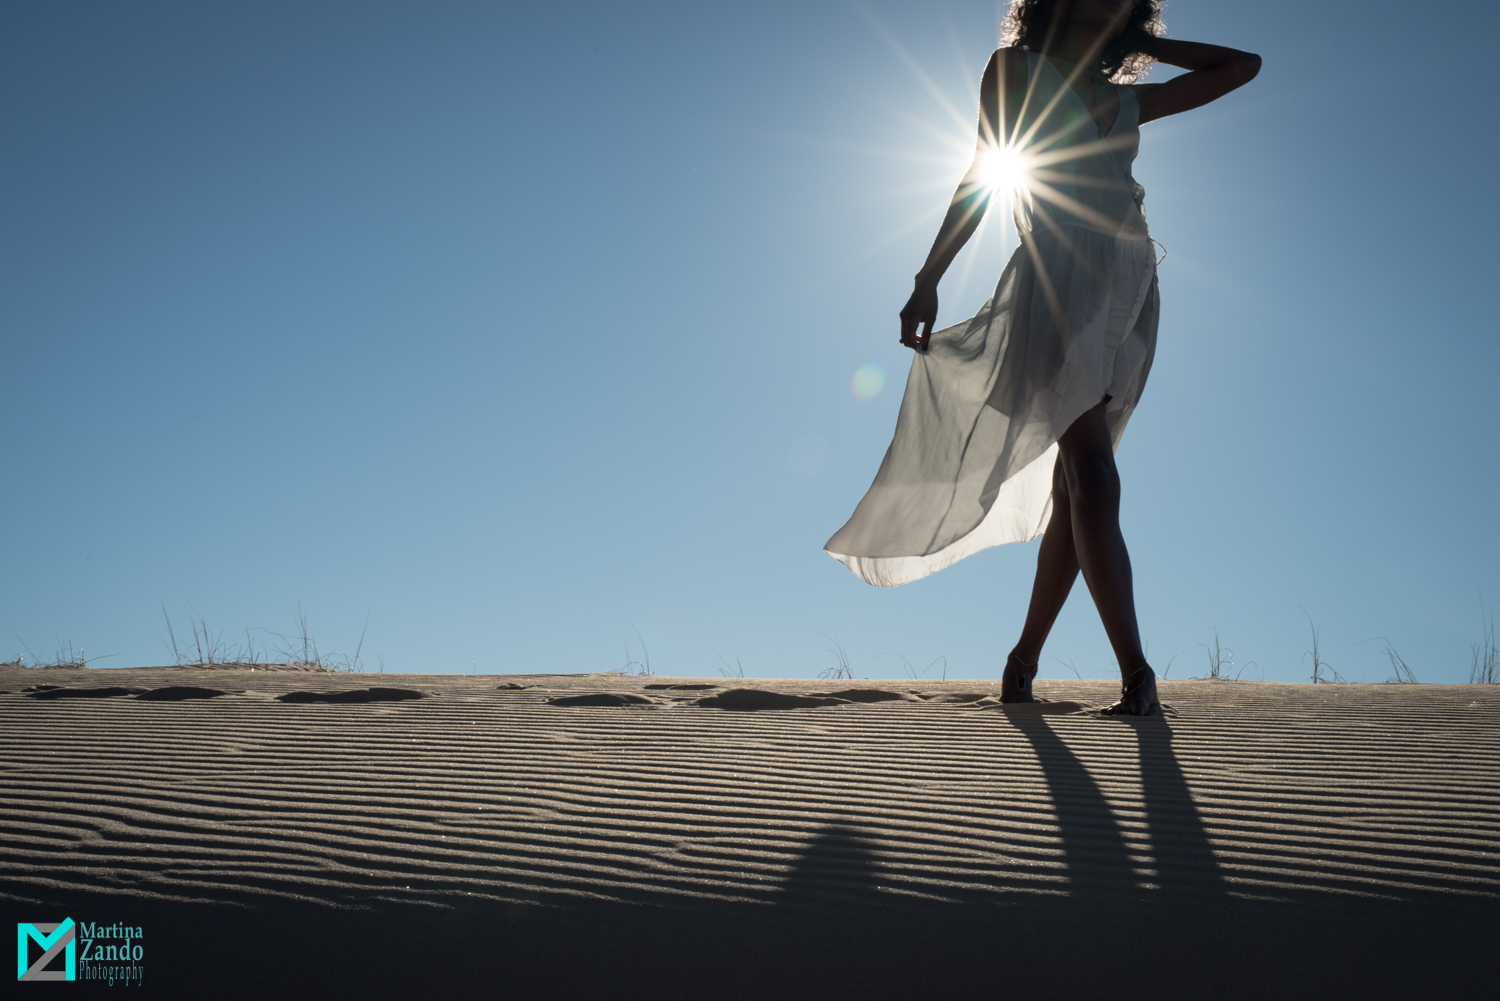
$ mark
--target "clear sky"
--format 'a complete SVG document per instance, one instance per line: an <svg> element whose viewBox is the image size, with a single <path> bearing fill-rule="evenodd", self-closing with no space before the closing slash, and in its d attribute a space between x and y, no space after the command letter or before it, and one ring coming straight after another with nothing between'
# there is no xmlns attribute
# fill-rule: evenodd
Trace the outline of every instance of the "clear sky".
<svg viewBox="0 0 1500 1001"><path fill-rule="evenodd" d="M1024 615L1037 543L991 550L901 589L871 589L820 550L868 486L888 443L908 365L895 320L971 146L977 82L1003 7L987 2L519 3L94 2L0 7L0 656L82 646L99 667L165 663L163 603L180 635L195 614L232 644L250 627L288 633L299 603L322 650L350 651L365 629L364 661L390 671L579 672L620 668L646 645L655 673L704 676L738 660L749 676L814 677L841 642L858 677L902 678L905 662L953 677L996 677ZM1350 680L1383 681L1387 637L1423 681L1465 681L1484 602L1500 607L1496 277L1499 129L1491 77L1500 13L1490 2L1170 2L1171 35L1241 47L1265 57L1259 79L1210 108L1145 127L1137 169L1154 235L1168 248L1157 364L1119 454L1142 631L1155 664L1175 678L1202 673L1215 631L1250 679L1305 680L1311 615L1331 665ZM1042 677L1113 677L1108 645L1081 582L1043 655ZM998 216L942 283L941 323L962 320L985 299L1016 239ZM860 400L850 380L870 364L884 372L882 391Z"/></svg>

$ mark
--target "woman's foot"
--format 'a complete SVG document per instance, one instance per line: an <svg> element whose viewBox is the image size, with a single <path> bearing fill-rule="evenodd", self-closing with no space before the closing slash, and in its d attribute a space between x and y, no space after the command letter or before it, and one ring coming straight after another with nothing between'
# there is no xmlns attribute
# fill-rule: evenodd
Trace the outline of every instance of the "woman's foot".
<svg viewBox="0 0 1500 1001"><path fill-rule="evenodd" d="M1002 690L1000 698L1001 703L1033 703L1037 701L1032 694L1032 682L1038 671L1038 663L1033 663L1029 665L1022 663L1013 652L1008 657L1002 677Z"/></svg>
<svg viewBox="0 0 1500 1001"><path fill-rule="evenodd" d="M1122 693L1119 701L1101 710L1102 715L1121 716L1148 716L1160 711L1155 675L1149 667L1145 667L1122 681Z"/></svg>

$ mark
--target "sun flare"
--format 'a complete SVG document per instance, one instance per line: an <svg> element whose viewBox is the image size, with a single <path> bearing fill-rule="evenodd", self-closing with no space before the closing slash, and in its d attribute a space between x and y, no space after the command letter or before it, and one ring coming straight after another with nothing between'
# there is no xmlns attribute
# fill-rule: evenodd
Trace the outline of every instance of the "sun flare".
<svg viewBox="0 0 1500 1001"><path fill-rule="evenodd" d="M981 164L982 176L987 187L993 192L1012 192L1025 188L1028 182L1028 159L1013 146L994 146L985 151Z"/></svg>

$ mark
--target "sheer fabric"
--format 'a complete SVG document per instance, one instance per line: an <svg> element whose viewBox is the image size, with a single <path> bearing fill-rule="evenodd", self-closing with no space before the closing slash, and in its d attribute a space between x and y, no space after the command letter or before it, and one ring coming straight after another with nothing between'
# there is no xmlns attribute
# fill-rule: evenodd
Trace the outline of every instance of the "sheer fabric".
<svg viewBox="0 0 1500 1001"><path fill-rule="evenodd" d="M1018 146L1032 164L1027 190L1014 199L1015 223L1022 242L1005 268L990 299L968 320L933 333L927 353L915 353L892 442L870 488L847 523L826 543L825 550L873 586L894 586L924 577L986 547L1033 539L1044 530L1051 510L1051 480L1059 437L1080 415L1103 400L1116 448L1140 396L1153 360L1158 321L1155 257L1141 208L1143 191L1129 173L1139 141L1139 107L1129 87L1120 88L1120 108L1110 133L1102 136L1085 106L1046 57L1029 53L1029 94L1019 127Z"/></svg>

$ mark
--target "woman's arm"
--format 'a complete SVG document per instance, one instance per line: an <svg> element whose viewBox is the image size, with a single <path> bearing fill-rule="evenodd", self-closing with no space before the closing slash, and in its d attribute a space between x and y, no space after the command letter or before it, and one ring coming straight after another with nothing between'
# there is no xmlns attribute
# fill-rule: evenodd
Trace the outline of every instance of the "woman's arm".
<svg viewBox="0 0 1500 1001"><path fill-rule="evenodd" d="M1026 85L1027 62L1025 52L1018 49L999 49L993 54L983 74L980 91L981 107L975 154L969 168L959 184L924 265L915 277L915 290L901 313L901 344L919 350L926 350L938 309L937 286L944 273L982 221L994 192L988 183L988 158L999 145L998 138L1003 136L1008 144L1019 116Z"/></svg>
<svg viewBox="0 0 1500 1001"><path fill-rule="evenodd" d="M1259 55L1221 46L1148 36L1139 43L1138 50L1166 64L1183 68L1191 71L1161 84L1143 84L1134 86L1140 109L1140 123L1144 123L1203 106L1246 84L1258 74L1262 61Z"/></svg>

